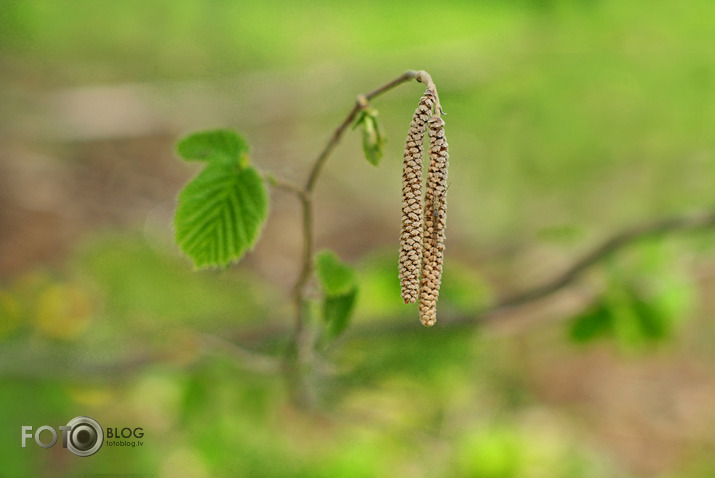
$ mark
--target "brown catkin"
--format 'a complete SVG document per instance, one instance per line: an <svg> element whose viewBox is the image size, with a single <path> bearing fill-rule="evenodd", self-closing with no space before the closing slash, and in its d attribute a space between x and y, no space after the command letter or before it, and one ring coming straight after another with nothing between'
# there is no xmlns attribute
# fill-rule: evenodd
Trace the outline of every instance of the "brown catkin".
<svg viewBox="0 0 715 478"><path fill-rule="evenodd" d="M400 241L399 273L402 297L405 303L412 303L416 301L419 293L422 258L423 209L422 202L422 159L424 138L427 122L430 118L435 99L434 93L429 88L422 97L412 119L406 142L403 161L402 208L402 221Z"/></svg>
<svg viewBox="0 0 715 478"><path fill-rule="evenodd" d="M419 291L419 313L421 323L426 326L433 326L436 321L436 306L441 282L445 236L446 212L446 200L448 157L448 146L444 132L444 120L437 114L429 119L429 152L430 160L425 198L424 234L422 274Z"/></svg>

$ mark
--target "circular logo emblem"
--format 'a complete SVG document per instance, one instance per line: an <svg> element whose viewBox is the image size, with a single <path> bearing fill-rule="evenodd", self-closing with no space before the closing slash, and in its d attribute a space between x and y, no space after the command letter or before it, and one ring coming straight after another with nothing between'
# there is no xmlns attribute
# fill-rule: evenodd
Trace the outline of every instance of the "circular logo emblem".
<svg viewBox="0 0 715 478"><path fill-rule="evenodd" d="M69 421L67 425L70 429L67 446L70 451L76 455L86 457L94 454L101 448L104 438L103 429L97 421L89 417L79 416Z"/></svg>

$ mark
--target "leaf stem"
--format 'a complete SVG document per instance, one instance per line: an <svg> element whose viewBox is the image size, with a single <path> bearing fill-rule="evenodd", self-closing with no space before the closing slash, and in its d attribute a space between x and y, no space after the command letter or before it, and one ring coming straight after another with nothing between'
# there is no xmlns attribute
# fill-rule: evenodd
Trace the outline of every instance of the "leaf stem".
<svg viewBox="0 0 715 478"><path fill-rule="evenodd" d="M300 200L305 195L305 191L301 187L297 185L282 179L277 178L272 175L266 175L266 179L269 183L271 185L275 187L297 195Z"/></svg>

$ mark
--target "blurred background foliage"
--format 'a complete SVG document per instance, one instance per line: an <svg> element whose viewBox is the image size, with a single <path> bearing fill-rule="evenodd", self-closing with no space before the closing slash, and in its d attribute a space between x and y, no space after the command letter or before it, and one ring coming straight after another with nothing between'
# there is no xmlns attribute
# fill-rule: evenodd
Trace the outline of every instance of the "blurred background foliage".
<svg viewBox="0 0 715 478"><path fill-rule="evenodd" d="M270 216L258 247L239 265L223 271L194 272L172 243L171 218L178 189L198 170L173 156L174 141L190 130L219 126L240 129L252 143L254 165L301 182L310 163L357 96L411 68L429 70L439 87L451 150L448 243L439 315L445 319L470 318L499 298L548 280L613 232L654 219L712 208L715 188L715 3L708 1L547 0L408 2L172 1L4 0L0 13L0 359L0 476L77 476L116 473L169 477L247 476L456 477L709 477L715 475L715 253L715 233L706 229L638 241L589 270L580 281L547 299L500 313L482 327L419 327L415 307L401 304L396 268L401 144L422 85L407 84L373 102L388 143L379 169L364 163L359 132L348 134L327 167L316 197L317 244L358 267L355 316L345 335L326 345L308 378L318 406L309 412L291 406L280 374L268 374L256 354L280 355L290 322L289 294L301 248L297 206L289 195L274 191ZM62 425L78 414L92 416L105 426L144 427L143 448L104 448L90 458L78 458L62 448L19 447L21 425ZM397 333L385 325L411 323L415 328Z"/></svg>

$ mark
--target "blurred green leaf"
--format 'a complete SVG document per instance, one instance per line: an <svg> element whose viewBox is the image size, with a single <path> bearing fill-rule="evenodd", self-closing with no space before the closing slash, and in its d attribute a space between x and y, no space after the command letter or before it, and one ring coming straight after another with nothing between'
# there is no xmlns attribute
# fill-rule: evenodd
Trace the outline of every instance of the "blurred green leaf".
<svg viewBox="0 0 715 478"><path fill-rule="evenodd" d="M326 334L328 338L334 338L341 334L347 327L354 310L356 300L357 290L355 287L351 292L337 296L327 296L323 303L323 317L327 325Z"/></svg>
<svg viewBox="0 0 715 478"><path fill-rule="evenodd" d="M669 339L692 308L695 292L691 282L677 265L677 257L663 239L654 239L637 245L621 257L615 258L607 265L607 287L590 308L573 319L569 326L569 336L573 341L584 343L599 337L611 336L624 349L637 350L653 343Z"/></svg>
<svg viewBox="0 0 715 478"><path fill-rule="evenodd" d="M180 194L174 222L176 241L181 248L193 261L196 267L215 266L223 266L238 259L257 242L261 227L267 216L268 198L264 183L258 172L253 167L240 167L233 161L210 162L207 167L187 185Z"/></svg>
<svg viewBox="0 0 715 478"><path fill-rule="evenodd" d="M248 144L244 138L235 132L230 130L217 129L208 131L198 132L190 135L181 140L177 146L177 152L184 160L207 160L220 159L239 160L248 153L249 149Z"/></svg>
<svg viewBox="0 0 715 478"><path fill-rule="evenodd" d="M370 108L365 108L360 112L358 117L354 124L354 128L361 126L363 151L367 161L374 166L378 166L383 156L383 147L386 141L380 129L377 119L377 110Z"/></svg>
<svg viewBox="0 0 715 478"><path fill-rule="evenodd" d="M576 342L587 342L601 336L608 335L613 329L612 316L609 309L603 303L599 301L582 313L576 316L571 322L569 328L569 337Z"/></svg>
<svg viewBox="0 0 715 478"><path fill-rule="evenodd" d="M635 309L633 304L635 297L631 288L625 285L621 287L612 287L605 299L610 304L610 312L613 317L613 332L618 345L625 351L636 351L643 348L648 343L651 338L643 326L645 322L642 315Z"/></svg>
<svg viewBox="0 0 715 478"><path fill-rule="evenodd" d="M316 254L316 270L318 278L325 294L322 307L323 311L323 318L326 324L326 338L334 338L341 334L347 327L355 307L357 291L357 280L355 271L351 266L341 261L333 251L325 250Z"/></svg>
<svg viewBox="0 0 715 478"><path fill-rule="evenodd" d="M641 335L647 339L659 340L667 338L673 331L671 325L674 320L677 316L669 314L655 303L645 300L636 294L633 294L632 301L632 306L635 313L638 318Z"/></svg>
<svg viewBox="0 0 715 478"><path fill-rule="evenodd" d="M323 289L328 296L337 296L347 294L357 286L357 281L355 272L353 267L341 261L335 253L329 250L324 250L317 253L315 258L316 270L319 280Z"/></svg>
<svg viewBox="0 0 715 478"><path fill-rule="evenodd" d="M494 427L487 432L482 431L466 437L461 447L459 458L459 465L460 471L457 476L470 477L497 478L515 478L522 475L524 470L528 445L522 440L517 431L506 427Z"/></svg>

